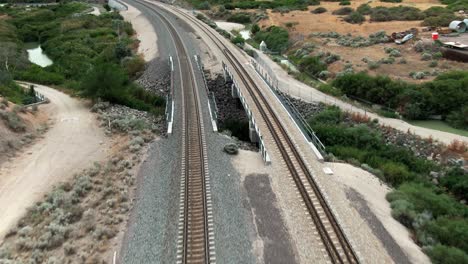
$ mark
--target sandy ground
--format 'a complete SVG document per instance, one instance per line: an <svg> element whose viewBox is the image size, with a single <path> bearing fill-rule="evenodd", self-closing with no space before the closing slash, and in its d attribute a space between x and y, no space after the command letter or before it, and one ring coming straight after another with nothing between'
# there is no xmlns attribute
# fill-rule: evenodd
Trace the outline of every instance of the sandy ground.
<svg viewBox="0 0 468 264"><path fill-rule="evenodd" d="M93 11L92 11L88 14L96 15L94 16L99 16L101 13L98 7L93 7Z"/></svg>
<svg viewBox="0 0 468 264"><path fill-rule="evenodd" d="M143 57L146 62L148 62L157 57L158 52L157 41L157 37L154 28L144 15L142 15L140 11L134 7L126 3L128 10L119 12L123 16L125 20L131 22L135 31L136 31L137 37L140 42L139 44L138 53L143 54Z"/></svg>
<svg viewBox="0 0 468 264"><path fill-rule="evenodd" d="M107 155L109 140L98 126L97 121L82 101L74 99L63 93L54 89L40 85L35 85L36 90L51 100L50 104L38 106L48 114L53 124L49 131L36 143L24 149L18 157L3 164L0 168L0 214L0 237L2 238L6 233L26 211L28 207L33 205L35 201L42 197L54 185L68 179L74 174L89 166L94 162L103 160Z"/></svg>
<svg viewBox="0 0 468 264"><path fill-rule="evenodd" d="M215 21L216 25L220 28L229 32L233 30L241 30L245 28L245 26L241 24L237 23L228 22L220 21Z"/></svg>
<svg viewBox="0 0 468 264"><path fill-rule="evenodd" d="M366 171L348 164L342 163L326 163L333 170L335 174L332 179L348 187L353 189L363 196L371 210L383 225L388 232L408 257L412 263L430 263L428 258L412 240L409 233L406 228L394 219L391 215L391 209L389 203L384 196L391 190L386 185L382 184L380 180Z"/></svg>
<svg viewBox="0 0 468 264"><path fill-rule="evenodd" d="M369 16L366 16L366 21L361 24L351 24L342 20L343 16L333 15L332 12L343 7L339 5L339 2L321 2L321 5L317 6L309 6L308 11L292 11L284 14L271 12L271 10L267 10L268 19L259 22L261 26L277 25L282 26L288 22L298 22L299 24L294 27L296 33L307 35L312 32L324 32L335 31L341 34L346 34L348 33L368 36L368 34L376 32L380 30L384 30L389 33L408 29L414 27L420 27L422 21L399 21L369 22ZM382 6L389 7L402 5L415 7L424 10L434 6L445 6L436 0L411 0L400 3L389 3L377 1L358 0L351 1L351 5L347 6L355 9L362 4L369 3L370 7ZM313 10L319 7L327 8L327 12L320 14L311 14L309 10Z"/></svg>
<svg viewBox="0 0 468 264"><path fill-rule="evenodd" d="M404 132L411 132L423 138L427 138L431 137L436 140L445 144L449 144L455 140L460 140L468 142L468 137L458 135L446 132L420 127L412 125L402 120L390 118L385 118L373 113L370 113L351 104L343 101L332 96L323 93L295 79L290 75L276 63L271 60L268 56L258 51L259 59L257 60L265 69L265 66L271 69L278 80L280 90L294 97L299 98L307 102L323 102L323 103L336 105L345 111L356 112L367 115L372 119L377 118L381 124L387 125Z"/></svg>

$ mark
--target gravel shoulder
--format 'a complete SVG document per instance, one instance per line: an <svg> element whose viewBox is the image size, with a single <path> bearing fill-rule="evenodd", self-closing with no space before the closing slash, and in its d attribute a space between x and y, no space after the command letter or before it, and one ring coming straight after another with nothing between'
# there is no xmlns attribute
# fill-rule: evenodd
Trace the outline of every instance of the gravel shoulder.
<svg viewBox="0 0 468 264"><path fill-rule="evenodd" d="M128 5L128 10L119 12L127 22L131 22L133 27L136 32L138 40L140 41L138 49L138 53L142 54L145 61L148 62L157 57L158 55L157 36L155 31L153 27L147 18L137 9L132 5L131 5L126 2L127 7Z"/></svg>
<svg viewBox="0 0 468 264"><path fill-rule="evenodd" d="M35 201L42 197L54 185L70 178L75 173L82 169L90 166L93 162L102 160L107 156L109 140L104 134L103 130L99 127L95 117L89 110L83 101L71 97L57 90L41 85L35 85L36 90L48 98L51 103L40 106L41 110L45 111L54 124L37 143L26 148L15 158L3 164L0 168L0 214L0 238L7 232Z"/></svg>

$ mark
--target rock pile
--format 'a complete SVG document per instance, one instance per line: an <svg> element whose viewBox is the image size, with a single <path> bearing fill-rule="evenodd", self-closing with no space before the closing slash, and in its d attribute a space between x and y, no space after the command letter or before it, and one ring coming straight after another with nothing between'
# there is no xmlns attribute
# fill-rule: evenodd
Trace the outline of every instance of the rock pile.
<svg viewBox="0 0 468 264"><path fill-rule="evenodd" d="M313 116L319 113L325 109L326 105L322 103L315 102L313 103L309 103L293 97L291 97L284 93L281 93L282 96L289 99L294 106L296 107L303 117L307 119L308 117Z"/></svg>
<svg viewBox="0 0 468 264"><path fill-rule="evenodd" d="M443 146L437 142L433 142L429 139L423 139L416 135L409 133L405 133L399 130L390 127L384 126L379 126L380 131L387 144L392 144L404 147L409 149L413 152L415 156L432 160L441 163L441 155L439 154L443 152Z"/></svg>
<svg viewBox="0 0 468 264"><path fill-rule="evenodd" d="M213 79L208 79L209 75L210 74L206 74L207 78L207 84L210 91L214 93L215 98L218 110L218 123L222 128L222 126L226 120L248 121L248 118L243 107L238 99L232 97L231 92L231 83L226 83L222 75L218 75Z"/></svg>
<svg viewBox="0 0 468 264"><path fill-rule="evenodd" d="M153 59L147 66L143 74L136 81L140 86L149 91L151 91L161 96L165 97L168 93L170 89L170 65L167 60Z"/></svg>
<svg viewBox="0 0 468 264"><path fill-rule="evenodd" d="M159 134L164 135L166 128L166 123L163 116L156 117L150 113L143 111L141 111L120 105L114 105L107 102L99 102L92 107L91 111L99 113L98 119L101 121L100 125L107 128L106 133L119 132L128 132L136 130L143 130L148 129Z"/></svg>

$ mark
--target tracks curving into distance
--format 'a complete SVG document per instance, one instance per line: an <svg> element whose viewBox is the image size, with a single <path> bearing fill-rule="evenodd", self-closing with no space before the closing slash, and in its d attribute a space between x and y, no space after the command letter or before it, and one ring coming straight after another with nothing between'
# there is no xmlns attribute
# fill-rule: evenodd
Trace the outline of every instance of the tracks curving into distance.
<svg viewBox="0 0 468 264"><path fill-rule="evenodd" d="M174 25L157 9L144 1L134 0L153 12L160 18L172 37L176 50L180 75L182 102L182 136L181 140L182 148L181 166L180 199L177 254L177 263L215 263L215 255L213 221L211 213L211 201L208 166L205 135L204 130L203 118L200 106L199 93L191 60L186 48Z"/></svg>
<svg viewBox="0 0 468 264"><path fill-rule="evenodd" d="M199 27L213 42L222 52L250 94L261 115L265 122L298 189L311 217L330 260L333 263L359 263L359 260L349 241L346 237L320 189L295 145L277 115L260 89L241 63L225 44L219 34L201 21L176 8L167 6L173 11L179 14Z"/></svg>

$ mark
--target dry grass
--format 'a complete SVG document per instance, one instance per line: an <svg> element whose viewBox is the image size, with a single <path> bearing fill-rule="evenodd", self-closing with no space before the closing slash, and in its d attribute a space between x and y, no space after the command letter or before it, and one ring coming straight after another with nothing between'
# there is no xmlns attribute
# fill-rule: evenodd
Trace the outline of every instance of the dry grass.
<svg viewBox="0 0 468 264"><path fill-rule="evenodd" d="M383 30L389 35L393 32L405 31L411 28L418 28L420 32L418 37L422 39L431 39L431 32L422 33L421 21L403 21L371 22L367 21L361 24L350 24L342 20L341 16L332 15L333 11L343 7L337 2L322 2L320 6L325 7L327 12L320 14L313 14L309 11L319 6L310 6L308 11L293 11L284 14L267 11L268 19L260 21L260 26L265 27L273 25L283 26L287 23L298 22L290 31L291 39L315 43L318 48L316 51L328 52L339 55L343 60L329 65L329 70L333 75L343 70L345 65L351 63L355 71L366 71L371 75L387 75L393 78L416 83L432 80L436 76L428 76L422 80L415 80L409 76L409 72L430 72L434 70L440 72L458 69L468 70L468 64L441 59L436 68L430 67L430 62L421 60L421 54L413 51L414 40L398 47L395 43L389 43L357 48L340 46L332 38L329 42L324 38L310 37L310 33L334 31L342 35L348 34L366 37L373 33ZM394 6L403 5L416 7L423 10L433 6L442 6L438 0L407 0L400 3L388 3L377 1L370 2L370 6ZM362 61L363 57L375 62L389 57L384 51L385 47L399 48L403 57L397 58L394 64L383 64L374 69L369 69L367 64ZM351 1L350 7L356 8L360 5L369 2L364 0ZM397 63L402 59L407 63Z"/></svg>
<svg viewBox="0 0 468 264"><path fill-rule="evenodd" d="M349 114L351 120L358 123L369 123L370 121L370 117L364 114L363 114L356 112L354 112Z"/></svg>
<svg viewBox="0 0 468 264"><path fill-rule="evenodd" d="M455 140L451 142L447 147L450 151L460 154L463 154L468 151L468 143L460 140Z"/></svg>

